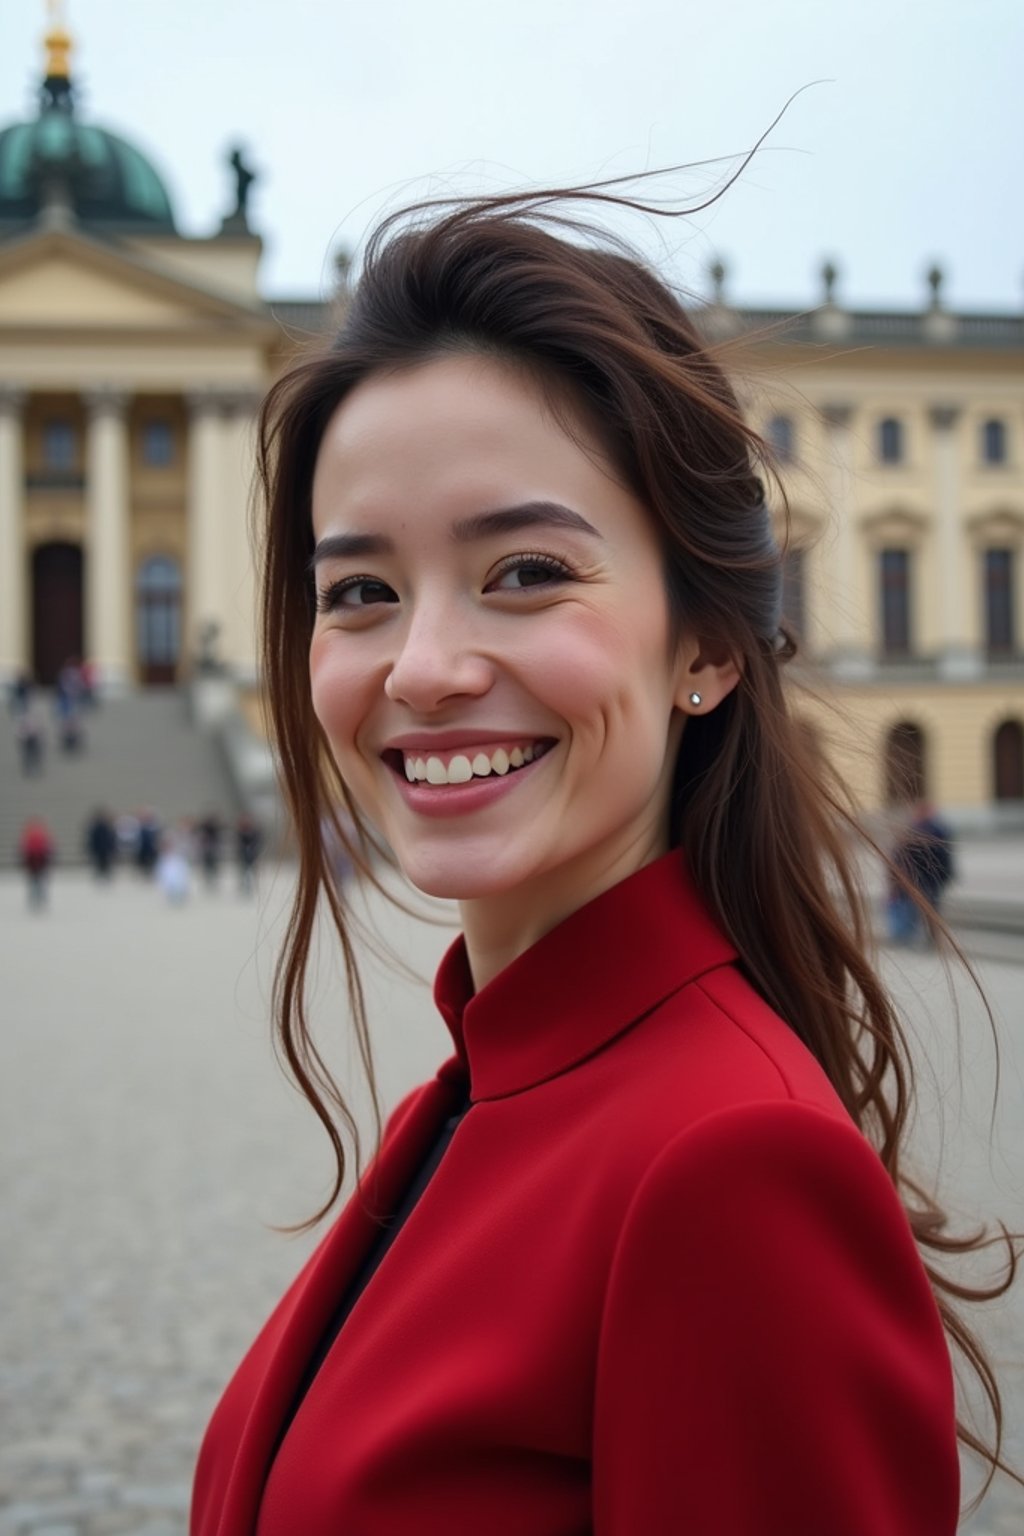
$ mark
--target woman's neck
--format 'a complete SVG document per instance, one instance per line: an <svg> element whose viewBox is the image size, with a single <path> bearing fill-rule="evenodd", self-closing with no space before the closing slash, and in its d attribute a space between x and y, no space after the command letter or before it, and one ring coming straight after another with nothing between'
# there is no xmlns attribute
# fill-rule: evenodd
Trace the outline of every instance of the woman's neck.
<svg viewBox="0 0 1024 1536"><path fill-rule="evenodd" d="M659 835L630 845L600 860L592 856L562 867L555 873L545 872L532 881L513 890L461 901L460 912L467 955L476 993L483 989L494 977L577 910L668 851L668 840Z"/></svg>

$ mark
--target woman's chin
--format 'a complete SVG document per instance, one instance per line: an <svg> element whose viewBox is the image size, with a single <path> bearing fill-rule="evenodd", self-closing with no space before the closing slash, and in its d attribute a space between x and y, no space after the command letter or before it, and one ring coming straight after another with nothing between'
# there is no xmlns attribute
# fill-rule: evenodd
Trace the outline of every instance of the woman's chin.
<svg viewBox="0 0 1024 1536"><path fill-rule="evenodd" d="M404 855L401 849L395 849L399 864L407 880L422 894L437 899L463 902L502 895L522 884L527 875L526 871L494 858L475 860L464 857L418 857L414 854Z"/></svg>

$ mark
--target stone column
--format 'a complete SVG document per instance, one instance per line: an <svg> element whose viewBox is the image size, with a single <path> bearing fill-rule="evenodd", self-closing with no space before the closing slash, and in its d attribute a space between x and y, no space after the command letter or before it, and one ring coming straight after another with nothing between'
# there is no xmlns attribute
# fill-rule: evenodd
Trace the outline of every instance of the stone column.
<svg viewBox="0 0 1024 1536"><path fill-rule="evenodd" d="M828 445L828 472L832 518L836 536L832 540L826 611L830 615L822 626L831 630L831 667L836 676L849 680L861 679L871 675L873 668L870 653L870 617L867 611L862 575L863 552L859 545L853 519L851 484L853 407L844 403L826 403L820 409L827 429Z"/></svg>
<svg viewBox="0 0 1024 1536"><path fill-rule="evenodd" d="M971 582L978 580L973 551L963 536L960 521L960 472L955 428L961 413L958 406L934 405L928 410L932 432L932 453L937 542L939 600L941 605L939 667L940 676L953 680L975 679L982 670L980 649L972 634L973 627L968 604Z"/></svg>
<svg viewBox="0 0 1024 1536"><path fill-rule="evenodd" d="M123 691L130 683L132 655L131 628L132 601L129 550L129 449L126 413L127 396L107 388L91 391L85 398L88 419L86 458L87 481L86 488L87 535L85 595L85 642L87 658L96 666L100 688L107 693Z"/></svg>
<svg viewBox="0 0 1024 1536"><path fill-rule="evenodd" d="M250 685L256 678L256 617L257 591L255 558L250 521L255 463L255 414L261 396L255 391L238 393L227 398L223 423L225 437L224 454L223 554L226 574L226 605L224 617L223 658L236 680Z"/></svg>
<svg viewBox="0 0 1024 1536"><path fill-rule="evenodd" d="M198 663L209 670L215 660L223 659L226 581L223 534L225 481L222 418L223 399L217 391L205 390L192 393L188 398L190 417L188 452L187 554L184 637L185 653L194 670Z"/></svg>
<svg viewBox="0 0 1024 1536"><path fill-rule="evenodd" d="M24 486L23 411L26 396L22 390L0 385L0 683L7 683L28 666L27 602L26 597L29 581L24 538Z"/></svg>

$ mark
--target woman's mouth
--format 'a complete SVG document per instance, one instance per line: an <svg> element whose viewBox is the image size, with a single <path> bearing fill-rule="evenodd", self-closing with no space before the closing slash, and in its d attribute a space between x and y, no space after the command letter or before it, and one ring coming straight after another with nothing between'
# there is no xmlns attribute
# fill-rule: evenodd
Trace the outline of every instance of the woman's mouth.
<svg viewBox="0 0 1024 1536"><path fill-rule="evenodd" d="M525 738L501 743L462 747L432 752L427 749L388 749L383 754L384 761L411 784L421 783L433 787L468 784L476 779L485 779L492 776L504 777L517 771L545 754L556 743L550 738Z"/></svg>

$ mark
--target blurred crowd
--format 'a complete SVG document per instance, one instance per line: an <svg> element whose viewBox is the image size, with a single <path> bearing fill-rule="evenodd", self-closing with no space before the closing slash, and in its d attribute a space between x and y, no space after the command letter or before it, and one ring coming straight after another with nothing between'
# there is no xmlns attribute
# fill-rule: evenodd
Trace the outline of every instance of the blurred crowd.
<svg viewBox="0 0 1024 1536"><path fill-rule="evenodd" d="M98 883L111 880L118 868L132 870L136 877L154 883L170 903L177 905L189 900L198 879L209 890L218 888L225 865L233 864L239 890L247 896L254 888L255 873L263 848L263 833L253 818L243 813L231 823L212 810L195 819L183 819L166 827L151 807L114 816L107 808L97 808L83 830L83 849ZM34 815L22 826L17 857L26 877L30 905L39 908L46 906L48 882L59 851L45 818Z"/></svg>
<svg viewBox="0 0 1024 1536"><path fill-rule="evenodd" d="M56 681L53 704L53 738L60 750L70 756L81 753L86 745L85 715L96 703L95 679L91 665L71 656L62 667ZM37 698L34 683L26 672L15 679L10 689L10 709L15 718L15 727L22 773L28 777L43 773L49 736L45 711Z"/></svg>

